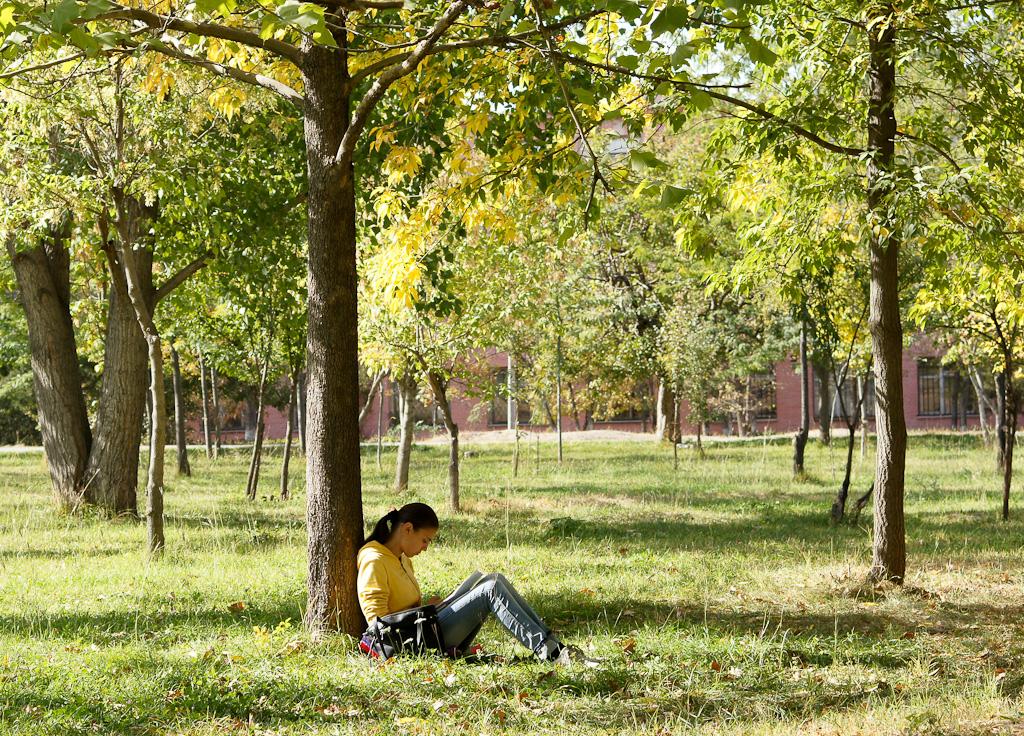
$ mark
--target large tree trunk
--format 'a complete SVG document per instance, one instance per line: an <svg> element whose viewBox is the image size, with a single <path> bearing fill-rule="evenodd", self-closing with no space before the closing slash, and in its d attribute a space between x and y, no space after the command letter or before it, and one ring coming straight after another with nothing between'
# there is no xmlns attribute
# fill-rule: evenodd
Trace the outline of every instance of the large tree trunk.
<svg viewBox="0 0 1024 736"><path fill-rule="evenodd" d="M142 205L132 198L115 195L118 207L118 229L121 240L116 252L122 266L126 291L147 349L150 372L150 402L151 406L149 460L147 483L147 534L148 548L151 553L160 553L165 546L163 508L164 478L164 457L166 442L166 400L164 392L163 359L161 341L154 322L151 282L151 251L133 247L138 241L140 219L135 213ZM144 266L138 262L145 257Z"/></svg>
<svg viewBox="0 0 1024 736"><path fill-rule="evenodd" d="M112 514L138 515L137 495L140 445L147 406L147 386L151 377L151 368L148 364L148 347L128 292L122 253L130 250L138 289L146 309L152 314L155 298L152 280L153 251L138 241L140 235L155 216L155 212L133 198L119 195L127 222L118 224L121 242L117 248L110 242L105 247L111 279L105 340L104 365L100 399L93 434L93 444L86 474L87 498Z"/></svg>
<svg viewBox="0 0 1024 736"><path fill-rule="evenodd" d="M257 392L257 400L256 423L253 441L253 445L246 490L246 497L252 501L256 499L261 468L262 456L262 447L265 430L265 421L264 417L265 405L265 392L270 362L269 353L264 357Z"/></svg>
<svg viewBox="0 0 1024 736"><path fill-rule="evenodd" d="M406 372L397 382L399 393L399 441L396 462L396 472L394 486L396 492L406 491L408 485L409 469L413 439L413 405L416 394L416 383L414 378Z"/></svg>
<svg viewBox="0 0 1024 736"><path fill-rule="evenodd" d="M287 415L285 445L282 464L280 487L280 500L287 500L289 496L289 473L290 459L293 441L292 436L294 429L295 406L297 393L297 370L293 370L289 378L290 389Z"/></svg>
<svg viewBox="0 0 1024 736"><path fill-rule="evenodd" d="M174 345L173 336L169 344L172 363L172 376L175 416L176 444L178 459L178 475L191 476L191 470L188 455L185 419L184 400L179 355Z"/></svg>
<svg viewBox="0 0 1024 736"><path fill-rule="evenodd" d="M71 220L67 219L52 227L48 238L26 250L17 252L13 237L6 244L17 280L21 301L28 323L29 345L34 388L45 455L57 503L64 509L75 509L82 501L82 484L91 444L91 436L79 369L73 323L70 312L70 257L66 242L71 233Z"/></svg>
<svg viewBox="0 0 1024 736"><path fill-rule="evenodd" d="M449 436L449 464L448 468L449 490L449 504L450 510L457 513L461 511L460 498L459 463L459 428L454 420L450 403L446 391L446 381L440 376L431 372L427 376L435 400L441 411L446 430Z"/></svg>
<svg viewBox="0 0 1024 736"><path fill-rule="evenodd" d="M817 385L818 389L816 406L819 428L819 436L822 446L829 446L831 438L831 428L833 403L831 393L831 385L828 368L815 361L813 370L819 379Z"/></svg>
<svg viewBox="0 0 1024 736"><path fill-rule="evenodd" d="M218 392L218 378L217 371L215 366L211 366L210 371L212 407L215 440L214 447L214 458L219 459L222 449L221 413Z"/></svg>
<svg viewBox="0 0 1024 736"><path fill-rule="evenodd" d="M894 100L896 80L895 11L891 3L880 6L884 19L869 32L869 69L867 199L869 221L872 225L870 241L870 323L875 369L877 452L875 483L874 541L871 579L902 583L905 576L906 557L904 507L904 483L906 444L907 440L902 387L902 334L898 271L900 246L890 212L893 205L891 175L894 160L896 127Z"/></svg>
<svg viewBox="0 0 1024 736"><path fill-rule="evenodd" d="M801 422L799 430L794 437L793 464L793 472L795 477L803 476L805 472L804 464L805 450L809 433L810 418L809 395L809 366L807 350L807 333L806 324L801 324L799 352L801 388L800 392Z"/></svg>
<svg viewBox="0 0 1024 736"><path fill-rule="evenodd" d="M213 453L210 426L210 419L209 404L207 386L207 375L202 350L198 349L198 356L199 370L201 383L202 416L204 440L206 451L206 455L208 459L213 458Z"/></svg>
<svg viewBox="0 0 1024 736"><path fill-rule="evenodd" d="M358 415L359 391L357 325L356 203L353 167L336 167L333 162L350 118L350 107L347 62L344 50L315 45L304 41L302 72L306 96L305 128L308 192L308 313L307 364L308 424L307 451L308 601L306 625L315 632L337 629L358 636L364 625L356 594L356 555L363 539L363 526ZM336 34L345 42L343 29Z"/></svg>

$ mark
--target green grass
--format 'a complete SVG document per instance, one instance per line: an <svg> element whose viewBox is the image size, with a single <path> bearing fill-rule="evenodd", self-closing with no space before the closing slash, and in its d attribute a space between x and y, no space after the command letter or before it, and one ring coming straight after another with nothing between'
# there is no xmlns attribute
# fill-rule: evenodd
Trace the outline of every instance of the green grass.
<svg viewBox="0 0 1024 736"><path fill-rule="evenodd" d="M651 444L568 444L566 464L555 465L553 445L542 445L540 464L525 446L519 479L510 479L509 447L477 446L463 466L464 514L443 516L439 543L415 561L424 592L444 594L473 569L503 571L566 638L605 660L600 668L555 670L532 661L491 623L481 641L504 661L480 664L409 658L379 665L354 654L353 641L343 635L312 643L301 629L305 574L303 463L293 462L295 497L289 501L244 501L246 458L239 454L214 463L193 455L194 479L171 479L166 499L168 552L155 563L143 554L145 529L137 522L62 516L53 511L42 455L0 456L0 734L179 734L726 733L990 733L1021 717L1024 658L1022 511L1009 524L997 521L999 481L990 455L971 436L912 437L907 480L909 575L907 590L866 591L859 585L870 562L870 513L856 526L828 527L827 513L842 470L843 448L809 447L808 479L792 481L788 446L760 444L712 446L704 462L684 451L679 472L673 473L671 449ZM388 491L393 453L380 473L369 454L364 461L366 516L373 520L390 505L417 498L445 508L446 447L416 449L410 493L398 497ZM871 461L855 461L855 492L870 483ZM276 460L268 458L261 493L277 492Z"/></svg>

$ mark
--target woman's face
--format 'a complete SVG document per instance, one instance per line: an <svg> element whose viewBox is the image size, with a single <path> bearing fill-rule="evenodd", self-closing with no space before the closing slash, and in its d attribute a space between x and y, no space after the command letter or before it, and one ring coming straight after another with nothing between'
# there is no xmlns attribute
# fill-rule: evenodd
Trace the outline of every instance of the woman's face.
<svg viewBox="0 0 1024 736"><path fill-rule="evenodd" d="M428 549L430 544L439 530L435 528L428 528L414 529L411 522L407 522L402 525L402 551L405 556L411 558Z"/></svg>

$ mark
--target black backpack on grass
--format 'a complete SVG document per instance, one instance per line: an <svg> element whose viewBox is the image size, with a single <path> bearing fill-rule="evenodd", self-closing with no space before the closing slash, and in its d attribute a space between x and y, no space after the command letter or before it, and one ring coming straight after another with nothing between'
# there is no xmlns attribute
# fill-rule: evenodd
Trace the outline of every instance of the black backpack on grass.
<svg viewBox="0 0 1024 736"><path fill-rule="evenodd" d="M376 659L389 659L400 654L409 654L420 655L430 652L441 654L447 654L442 631L438 622L436 608L432 605L425 605L378 617L367 629L359 643L360 650L369 657Z"/></svg>

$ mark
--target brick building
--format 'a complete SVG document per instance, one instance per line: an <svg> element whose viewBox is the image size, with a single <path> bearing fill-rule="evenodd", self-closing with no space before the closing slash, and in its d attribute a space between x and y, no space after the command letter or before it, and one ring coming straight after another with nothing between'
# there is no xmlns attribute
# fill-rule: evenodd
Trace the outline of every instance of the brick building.
<svg viewBox="0 0 1024 736"><path fill-rule="evenodd" d="M940 365L941 352L927 339L919 339L903 351L903 385L907 427L911 430L946 429L962 426L977 427L979 422L976 396L968 380L958 376L952 367ZM800 380L798 363L792 359L776 362L772 370L751 377L753 404L748 414L752 433L783 433L795 431L800 424ZM504 399L482 400L465 396L456 384L449 390L454 418L463 432L507 429L508 405ZM375 397L361 427L363 437L376 436L378 421L385 432L398 421L397 393L388 379L383 380L383 403ZM652 408L627 412L614 417L584 417L582 423L593 429L615 429L638 432L653 431L655 421ZM224 419L222 434L224 443L242 442L251 439L256 419L244 404L221 408ZM421 404L414 409L419 436L445 431L440 415L435 408ZM528 406L519 405L519 426L544 432L551 428L545 411L532 412ZM286 428L286 418L277 408L267 407L264 415L267 439L283 439ZM489 349L485 357L497 383L507 381L506 355ZM741 430L734 422L724 419L709 424L704 430L711 434L735 434ZM864 387L867 422L871 426L874 410L873 386L870 379ZM819 380L815 375L811 389L812 428L817 427ZM846 383L846 405L855 406L857 383L851 378ZM834 388L831 392L831 411L834 423L843 426ZM697 428L685 420L686 405L681 408L683 434L695 434ZM564 415L563 431L578 431L575 419ZM651 399L645 403L653 407L656 381L650 381ZM192 422L193 438L201 435L201 424Z"/></svg>

